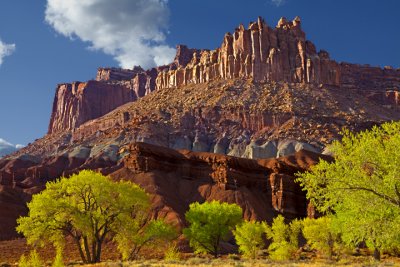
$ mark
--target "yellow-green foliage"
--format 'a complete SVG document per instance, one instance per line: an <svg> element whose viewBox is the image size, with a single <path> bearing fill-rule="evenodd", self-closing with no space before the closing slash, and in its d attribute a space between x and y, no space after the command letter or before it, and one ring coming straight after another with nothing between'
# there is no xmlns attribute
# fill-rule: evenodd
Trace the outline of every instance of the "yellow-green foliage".
<svg viewBox="0 0 400 267"><path fill-rule="evenodd" d="M27 257L23 254L20 258L18 262L18 267L29 267L28 265L28 261Z"/></svg>
<svg viewBox="0 0 400 267"><path fill-rule="evenodd" d="M30 253L29 257L27 257L24 255L22 255L18 263L18 266L21 267L42 267L46 265L44 264L36 250L32 250Z"/></svg>
<svg viewBox="0 0 400 267"><path fill-rule="evenodd" d="M245 257L255 259L257 256L260 250L264 248L265 244L263 237L265 230L265 223L258 222L254 221L245 221L241 224L237 225L235 230L233 231L236 241L237 245L239 245L239 250Z"/></svg>
<svg viewBox="0 0 400 267"><path fill-rule="evenodd" d="M216 258L218 255L220 242L226 240L230 237L230 234L234 227L242 221L242 210L238 205L234 204L223 203L216 201L202 203L191 203L188 211L185 214L186 219L189 223L189 227L183 230L184 235L189 239L190 245L195 251L197 253L212 253Z"/></svg>
<svg viewBox="0 0 400 267"><path fill-rule="evenodd" d="M101 247L106 238L110 238L112 233L118 233L121 228L137 223L143 223L147 216L147 209L149 205L149 197L138 185L125 181L115 182L100 173L85 170L68 178L62 178L54 182L47 182L45 190L33 196L32 200L28 205L29 211L28 216L19 218L17 231L25 236L29 244L41 244L48 243L59 244L67 234L78 241L82 261L86 263L100 262Z"/></svg>
<svg viewBox="0 0 400 267"><path fill-rule="evenodd" d="M172 243L165 252L164 259L164 260L169 261L179 261L181 259L181 255L177 247L176 243Z"/></svg>
<svg viewBox="0 0 400 267"><path fill-rule="evenodd" d="M330 259L331 259L335 247L340 240L338 235L334 233L332 226L332 217L325 216L317 219L305 218L303 221L303 235L306 239L308 244L310 245L312 249L315 249Z"/></svg>
<svg viewBox="0 0 400 267"><path fill-rule="evenodd" d="M330 163L323 160L312 168L310 172L299 174L297 179L307 192L307 196L319 211L335 214L333 223L341 235L343 241L347 244L352 245L365 242L374 249L391 249L400 247L400 190L400 122L384 123L381 127L374 127L368 131L355 134L345 130L343 139L332 144L331 149L335 157L335 161Z"/></svg>
<svg viewBox="0 0 400 267"><path fill-rule="evenodd" d="M177 237L177 230L170 225L160 219L158 220L150 221L149 223L143 224L139 222L134 220L130 220L130 223L125 223L123 227L120 228L115 237L115 241L117 242L118 248L121 253L124 260L131 260L136 259L141 249L145 246L152 246L160 243L164 241L170 241Z"/></svg>
<svg viewBox="0 0 400 267"><path fill-rule="evenodd" d="M269 254L271 259L276 260L287 260L295 258L295 254L298 249L298 238L301 231L301 222L297 220L292 221L289 225L284 222L284 217L280 215L273 219L272 227L265 227L266 234L268 239L272 241L268 248Z"/></svg>
<svg viewBox="0 0 400 267"><path fill-rule="evenodd" d="M63 248L61 247L57 247L56 251L56 255L53 262L52 267L63 267L65 266L63 260L62 251L63 253Z"/></svg>

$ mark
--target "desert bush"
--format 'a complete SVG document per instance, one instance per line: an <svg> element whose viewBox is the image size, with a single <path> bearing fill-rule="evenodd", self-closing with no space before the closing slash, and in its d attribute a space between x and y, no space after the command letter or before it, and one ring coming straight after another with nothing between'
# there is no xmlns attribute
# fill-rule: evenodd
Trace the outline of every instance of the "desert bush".
<svg viewBox="0 0 400 267"><path fill-rule="evenodd" d="M242 221L242 209L236 204L223 203L216 201L202 203L196 203L198 202L190 204L189 211L186 212L185 217L189 224L189 227L183 230L184 235L188 238L190 245L195 251L195 253L211 253L217 258L219 251L220 242L228 239L233 228Z"/></svg>
<svg viewBox="0 0 400 267"><path fill-rule="evenodd" d="M170 245L165 252L164 257L165 260L168 261L179 261L181 258L181 256L176 244L177 243L174 243Z"/></svg>
<svg viewBox="0 0 400 267"><path fill-rule="evenodd" d="M239 245L239 250L245 257L255 259L260 251L265 245L264 241L263 236L265 232L265 223L258 222L254 221L245 221L241 224L237 225L235 230L233 231L236 241L237 245Z"/></svg>
<svg viewBox="0 0 400 267"><path fill-rule="evenodd" d="M334 231L332 227L332 218L327 216L326 216L315 219L307 218L303 219L303 235L312 249L316 249L318 251L327 258L331 259L334 252L335 247L338 247L340 240L339 236Z"/></svg>
<svg viewBox="0 0 400 267"><path fill-rule="evenodd" d="M53 262L52 267L64 267L65 265L64 266L62 251L63 253L63 247L60 246L56 248L56 254Z"/></svg>
<svg viewBox="0 0 400 267"><path fill-rule="evenodd" d="M274 260L287 260L295 258L295 252L298 250L299 246L298 242L301 231L301 222L297 220L293 220L289 225L284 222L284 216L278 215L273 221L271 227L266 226L265 231L268 239L272 241L268 248L269 257Z"/></svg>
<svg viewBox="0 0 400 267"><path fill-rule="evenodd" d="M18 263L18 267L41 267L45 266L44 262L41 259L39 255L36 250L32 250L27 258L25 255L22 255Z"/></svg>

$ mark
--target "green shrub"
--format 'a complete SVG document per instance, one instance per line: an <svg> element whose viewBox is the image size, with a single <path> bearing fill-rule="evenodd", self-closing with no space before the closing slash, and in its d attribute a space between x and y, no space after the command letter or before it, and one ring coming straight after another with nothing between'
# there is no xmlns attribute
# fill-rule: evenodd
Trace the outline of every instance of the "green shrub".
<svg viewBox="0 0 400 267"><path fill-rule="evenodd" d="M176 238L177 234L176 229L162 220L160 219L150 221L150 222L145 225L139 224L135 221L131 220L131 224L125 223L125 226L120 228L120 231L116 235L114 239L117 241L118 249L121 253L124 260L133 260L137 258L140 251L144 246L150 247L160 243L164 241L170 241Z"/></svg>
<svg viewBox="0 0 400 267"><path fill-rule="evenodd" d="M196 253L211 253L217 258L219 251L220 242L228 239L233 228L242 221L242 210L239 206L235 204L222 203L215 201L202 203L196 203L198 202L190 204L189 211L186 212L185 217L189 224L189 227L183 230L184 235L189 239L190 245Z"/></svg>
<svg viewBox="0 0 400 267"><path fill-rule="evenodd" d="M180 261L181 257L180 253L177 247L176 243L173 243L173 244L169 246L164 255L164 260L169 261Z"/></svg>
<svg viewBox="0 0 400 267"><path fill-rule="evenodd" d="M337 234L335 234L332 228L332 218L325 216L317 219L313 219L307 218L303 220L303 234L311 248L315 249L328 258L331 259L334 251L335 246L339 243L339 238Z"/></svg>
<svg viewBox="0 0 400 267"><path fill-rule="evenodd" d="M239 250L245 257L255 259L261 249L265 246L265 241L264 243L263 236L265 231L265 227L264 223L253 221L246 221L241 224L236 226L234 233L233 231L236 241L237 245L239 245Z"/></svg>
<svg viewBox="0 0 400 267"><path fill-rule="evenodd" d="M292 221L290 224L285 224L283 216L279 215L274 219L271 227L265 227L265 231L268 239L272 241L268 248L269 255L271 259L276 260L287 260L295 258L295 253L298 249L299 245L298 242L298 238L301 231L301 222L297 220Z"/></svg>
<svg viewBox="0 0 400 267"><path fill-rule="evenodd" d="M22 255L18 263L18 266L21 267L42 267L46 265L44 264L36 250L32 250L29 255L29 257L27 257L24 255Z"/></svg>
<svg viewBox="0 0 400 267"><path fill-rule="evenodd" d="M62 247L58 247L56 250L56 255L53 262L52 267L63 267L65 266L63 260L62 251L63 251Z"/></svg>

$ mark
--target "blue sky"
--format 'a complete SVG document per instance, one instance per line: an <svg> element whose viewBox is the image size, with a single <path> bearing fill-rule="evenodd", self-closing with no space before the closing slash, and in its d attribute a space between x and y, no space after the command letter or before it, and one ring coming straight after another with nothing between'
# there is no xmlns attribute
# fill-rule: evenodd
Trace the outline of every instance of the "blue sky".
<svg viewBox="0 0 400 267"><path fill-rule="evenodd" d="M155 0L0 0L0 144L3 139L13 144L26 144L44 135L47 130L56 84L65 82L90 80L95 77L97 68L101 66L130 66L135 63L147 66L168 61L176 44L184 44L194 48L206 48L213 49L219 46L225 32L231 31L240 23L248 24L259 16L264 17L270 26L275 26L279 18L284 16L290 19L300 15L308 39L314 42L318 49L324 49L330 52L332 58L343 61L383 66L388 65L400 68L400 33L399 20L400 0L390 0L246 0ZM95 3L92 7L86 3Z"/></svg>

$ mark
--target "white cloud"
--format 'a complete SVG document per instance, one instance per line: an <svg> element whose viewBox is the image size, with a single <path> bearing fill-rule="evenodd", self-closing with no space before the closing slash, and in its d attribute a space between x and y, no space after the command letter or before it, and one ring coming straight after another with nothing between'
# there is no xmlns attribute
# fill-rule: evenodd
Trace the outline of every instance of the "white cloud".
<svg viewBox="0 0 400 267"><path fill-rule="evenodd" d="M120 64L123 68L131 68L135 65L140 65L145 68L171 63L176 50L168 46L165 42L169 16L169 9L167 5L167 0L70 0L47 0L47 4L45 14L45 20L59 33L72 39L76 37L86 42L90 42L90 48L96 50L100 50L107 54L112 55Z"/></svg>
<svg viewBox="0 0 400 267"><path fill-rule="evenodd" d="M16 45L14 44L9 44L3 43L0 39L0 66L3 62L4 57L11 55L15 50L16 49Z"/></svg>
<svg viewBox="0 0 400 267"><path fill-rule="evenodd" d="M25 146L21 145L14 145L1 138L0 139L0 158L4 156L12 153Z"/></svg>
<svg viewBox="0 0 400 267"><path fill-rule="evenodd" d="M278 7L284 4L285 4L286 0L271 0L271 3L277 6Z"/></svg>

